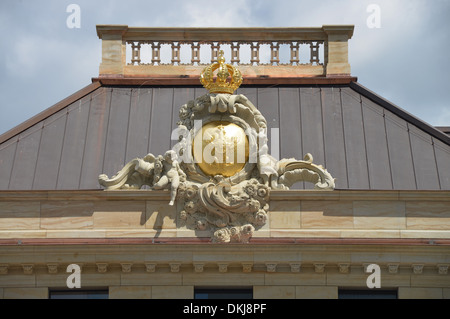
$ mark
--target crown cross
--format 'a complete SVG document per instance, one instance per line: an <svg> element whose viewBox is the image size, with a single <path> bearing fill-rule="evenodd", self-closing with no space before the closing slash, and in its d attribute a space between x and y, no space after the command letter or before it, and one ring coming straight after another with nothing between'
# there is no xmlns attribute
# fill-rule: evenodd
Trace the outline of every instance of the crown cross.
<svg viewBox="0 0 450 319"><path fill-rule="evenodd" d="M220 49L218 57L218 62L212 64L212 65L205 67L200 76L200 80L203 86L208 89L210 93L224 93L231 94L241 85L242 81L242 77L241 73L238 69L231 65L225 63L224 52ZM214 81L214 73L217 69L217 76Z"/></svg>

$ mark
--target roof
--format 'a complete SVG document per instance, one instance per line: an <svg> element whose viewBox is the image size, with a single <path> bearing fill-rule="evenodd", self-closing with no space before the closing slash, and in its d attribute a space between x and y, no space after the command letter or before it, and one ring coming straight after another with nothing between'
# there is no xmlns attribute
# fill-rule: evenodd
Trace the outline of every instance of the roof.
<svg viewBox="0 0 450 319"><path fill-rule="evenodd" d="M349 77L345 79L308 79L290 80L276 85L266 79L255 80L242 86L235 94L245 94L266 118L270 128L279 129L279 158L294 157L301 160L306 153L312 153L315 163L322 164L336 179L336 189L405 190L450 190L450 137L360 85L354 78ZM191 79L140 81L136 79L129 81L94 79L93 83L8 132L0 136L0 190L47 190L100 189L97 176L102 173L112 176L131 159L144 156L148 153L162 154L176 143L170 139L172 130L177 126L179 106L208 92L199 85L194 85ZM298 183L297 188L309 188L313 185ZM271 150L271 155L276 155L276 150Z"/></svg>
<svg viewBox="0 0 450 319"><path fill-rule="evenodd" d="M441 131L448 135L450 135L450 127L448 126L442 127L444 126L437 126L436 128Z"/></svg>

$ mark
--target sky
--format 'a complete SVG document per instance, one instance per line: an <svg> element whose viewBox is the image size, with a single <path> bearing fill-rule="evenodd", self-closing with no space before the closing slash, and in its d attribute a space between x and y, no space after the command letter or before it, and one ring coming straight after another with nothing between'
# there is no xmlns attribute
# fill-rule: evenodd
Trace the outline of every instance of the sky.
<svg viewBox="0 0 450 319"><path fill-rule="evenodd" d="M96 24L123 24L133 27L318 27L329 24L351 24L355 26L354 34L349 43L349 59L352 75L357 77L359 83L415 116L434 126L450 126L450 64L448 60L450 48L450 0L321 0L317 1L283 0L229 0L225 1L183 0L154 1L128 0L124 1L112 0L0 0L0 29L2 34L0 44L0 135L90 84L93 77L97 77L101 58L101 41L96 34ZM71 3L79 7L79 25L69 27L67 22L74 11L70 10Z"/></svg>

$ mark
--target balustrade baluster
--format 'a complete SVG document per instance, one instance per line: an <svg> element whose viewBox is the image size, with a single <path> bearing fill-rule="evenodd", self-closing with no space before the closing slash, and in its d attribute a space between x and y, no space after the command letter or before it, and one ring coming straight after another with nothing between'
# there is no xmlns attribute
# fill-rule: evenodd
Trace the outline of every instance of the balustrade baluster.
<svg viewBox="0 0 450 319"><path fill-rule="evenodd" d="M319 58L319 42L317 41L310 41L310 62L313 66L314 64L318 65L320 63Z"/></svg>
<svg viewBox="0 0 450 319"><path fill-rule="evenodd" d="M140 54L141 43L133 41L132 43L131 41L132 51L132 56L131 63L132 65L136 64L138 65L141 63Z"/></svg>
<svg viewBox="0 0 450 319"><path fill-rule="evenodd" d="M259 56L259 51L260 43L258 42L251 42L251 57L250 64L253 65L259 65L260 61Z"/></svg>
<svg viewBox="0 0 450 319"><path fill-rule="evenodd" d="M171 46L172 50L172 58L171 63L172 61L172 65L180 64L181 60L180 55L180 42L172 42Z"/></svg>
<svg viewBox="0 0 450 319"><path fill-rule="evenodd" d="M291 54L290 64L293 65L297 65L300 63L299 56L299 49L300 43L298 42L291 42L290 44L291 52L290 50Z"/></svg>
<svg viewBox="0 0 450 319"><path fill-rule="evenodd" d="M200 43L198 42L192 42L191 45L192 50L191 63L193 65L200 64Z"/></svg>
<svg viewBox="0 0 450 319"><path fill-rule="evenodd" d="M231 45L231 58L230 63L233 64L238 64L240 63L239 52L240 46L239 42L232 42Z"/></svg>
<svg viewBox="0 0 450 319"><path fill-rule="evenodd" d="M217 42L212 42L211 45L211 63L213 63L217 62L219 49L220 49L220 44Z"/></svg>
<svg viewBox="0 0 450 319"><path fill-rule="evenodd" d="M271 45L271 56L270 63L273 65L278 65L280 61L279 58L279 43L275 42L273 42L269 45Z"/></svg>
<svg viewBox="0 0 450 319"><path fill-rule="evenodd" d="M160 51L161 43L159 42L153 42L152 45L152 63L153 65L157 65L160 64L161 61L160 56Z"/></svg>

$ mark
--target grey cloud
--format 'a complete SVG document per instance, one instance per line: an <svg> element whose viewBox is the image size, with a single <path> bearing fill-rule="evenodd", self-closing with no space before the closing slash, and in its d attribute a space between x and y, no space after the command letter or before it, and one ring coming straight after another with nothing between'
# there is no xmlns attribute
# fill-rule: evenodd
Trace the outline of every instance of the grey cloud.
<svg viewBox="0 0 450 319"><path fill-rule="evenodd" d="M0 70L2 74L0 85L0 133L3 133L87 85L97 75L100 59L101 41L96 37L95 24L127 24L131 26L187 26L256 26L267 27L320 26L324 24L355 24L355 35L350 41L350 60L353 75L357 76L360 83L413 114L434 125L450 125L449 107L450 91L448 87L450 76L448 63L450 20L450 1L353 1L284 1L229 1L216 5L208 1L111 1L61 0L25 1L2 0L0 4L0 27L9 31L3 33L0 48ZM366 8L369 3L378 3L381 8L381 29L369 29L366 24L367 15ZM67 16L66 7L71 3L77 3L81 9L81 29L69 29L66 25Z"/></svg>

